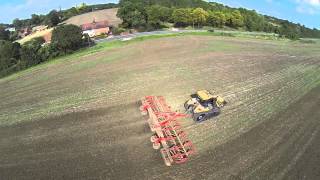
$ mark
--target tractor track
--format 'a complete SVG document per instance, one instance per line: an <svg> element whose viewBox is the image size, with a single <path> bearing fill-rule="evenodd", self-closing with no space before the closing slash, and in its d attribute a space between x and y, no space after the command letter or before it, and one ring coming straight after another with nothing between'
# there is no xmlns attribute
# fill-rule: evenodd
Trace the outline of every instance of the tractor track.
<svg viewBox="0 0 320 180"><path fill-rule="evenodd" d="M299 45L281 42L218 37L187 36L152 40L129 45L110 51L96 53L74 60L70 59L64 63L52 64L45 68L36 70L11 80L0 80L0 179L125 179L223 179L291 179L319 179L320 148L319 99L320 89L319 56L308 51L307 47L312 49L314 45ZM182 105L191 93L200 89L215 90L218 94L226 98L229 103L222 111L222 115L197 125L189 118L180 120L182 125L195 146L197 154L191 158L188 163L170 167L165 166L158 151L153 150L150 140L151 133L143 116L139 113L139 99L146 95L163 95L173 109L182 111Z"/></svg>

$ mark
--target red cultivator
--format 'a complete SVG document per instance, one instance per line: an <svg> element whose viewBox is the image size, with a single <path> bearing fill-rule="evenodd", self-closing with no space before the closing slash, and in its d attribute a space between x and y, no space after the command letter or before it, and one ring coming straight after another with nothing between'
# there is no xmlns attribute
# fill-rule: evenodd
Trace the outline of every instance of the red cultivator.
<svg viewBox="0 0 320 180"><path fill-rule="evenodd" d="M186 134L183 130L177 119L182 117L186 117L188 115L178 113L171 110L170 106L167 105L165 99L160 96L147 96L142 99L142 105L140 109L143 115L149 114L149 118L148 121L151 131L155 133L151 138L151 142L153 143L153 148L158 150L162 146L160 151L163 158L167 166L171 166L172 163L177 163L177 164L186 162L191 154L195 153L194 152L193 144L187 138Z"/></svg>

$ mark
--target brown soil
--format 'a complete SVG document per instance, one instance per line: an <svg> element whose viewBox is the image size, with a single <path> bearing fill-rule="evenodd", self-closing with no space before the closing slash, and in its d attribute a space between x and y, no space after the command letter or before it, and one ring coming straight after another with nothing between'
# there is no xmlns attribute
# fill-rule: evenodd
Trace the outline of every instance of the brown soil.
<svg viewBox="0 0 320 180"><path fill-rule="evenodd" d="M107 20L111 25L116 26L117 26L122 23L121 19L116 16L118 8L114 8L112 9L108 9L96 11L72 17L63 23L72 24L79 26L86 23L90 23L93 22L94 19L96 22L103 21Z"/></svg>
<svg viewBox="0 0 320 180"><path fill-rule="evenodd" d="M279 42L215 37L188 36L145 41L130 45L111 51L101 52L74 60L55 64L23 74L17 78L0 81L0 120L3 124L0 128L0 179L319 179L320 133L319 110L320 98L319 54L309 54L310 47L305 51L287 43L285 47ZM229 104L218 118L199 124L194 124L190 118L181 120L184 128L195 145L198 153L186 164L166 167L163 162L158 151L154 151L149 140L151 133L147 126L146 121L140 114L138 100L145 95L164 95L169 103L176 109L182 109L182 104L194 90L203 89L214 89L228 100ZM50 109L49 113L44 110L51 105L62 106L64 110L56 111ZM80 104L75 105L76 100L87 98ZM18 120L15 124L5 123L11 120Z"/></svg>

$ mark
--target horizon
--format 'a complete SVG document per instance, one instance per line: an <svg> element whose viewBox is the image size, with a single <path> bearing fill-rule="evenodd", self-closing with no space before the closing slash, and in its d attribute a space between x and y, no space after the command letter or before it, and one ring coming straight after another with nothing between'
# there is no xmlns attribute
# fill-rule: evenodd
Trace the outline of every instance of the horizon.
<svg viewBox="0 0 320 180"><path fill-rule="evenodd" d="M275 17L281 19L290 21L294 23L298 23L304 25L309 28L315 28L320 30L320 21L314 21L315 18L320 19L320 0L285 0L281 2L272 0L252 1L240 0L236 1L230 0L210 0L207 2L215 2L232 7L236 8L240 8L240 7L256 11L261 14ZM116 0L72 0L68 1L56 0L44 0L39 3L39 0L0 0L0 23L8 24L12 24L12 21L17 18L20 19L29 19L32 14L44 15L55 9L57 10L61 8L63 10L71 8L83 3L90 5L96 4L117 3L120 1Z"/></svg>

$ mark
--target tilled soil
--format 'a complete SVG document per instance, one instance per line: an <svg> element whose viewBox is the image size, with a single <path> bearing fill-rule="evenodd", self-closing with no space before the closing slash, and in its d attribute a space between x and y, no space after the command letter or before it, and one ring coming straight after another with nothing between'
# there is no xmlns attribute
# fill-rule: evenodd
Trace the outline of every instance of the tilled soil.
<svg viewBox="0 0 320 180"><path fill-rule="evenodd" d="M0 128L1 154L0 172L2 179L291 179L318 179L320 175L320 140L320 123L319 118L320 90L319 86L280 113L275 115L238 137L212 149L197 154L187 164L166 167L162 162L159 152L153 150L149 141L150 133L145 121L141 116L136 103L115 107L84 112L71 113L66 115L34 122L21 124L7 128ZM119 112L116 116L110 117L111 112Z"/></svg>
<svg viewBox="0 0 320 180"><path fill-rule="evenodd" d="M0 120L3 124L0 128L0 179L320 179L319 122L320 91L319 54L315 53L313 45L293 44L284 44L273 41L266 41L230 38L185 36L187 37L166 38L142 42L130 45L107 52L101 52L83 57L78 60L55 64L22 75L14 79L0 81ZM195 145L197 153L186 164L169 167L165 166L158 151L153 150L150 140L151 133L144 118L139 111L139 99L145 95L164 95L169 103L174 109L181 110L183 103L193 91L204 88L214 89L229 101L219 117L197 125L190 119L180 119L189 137Z"/></svg>

